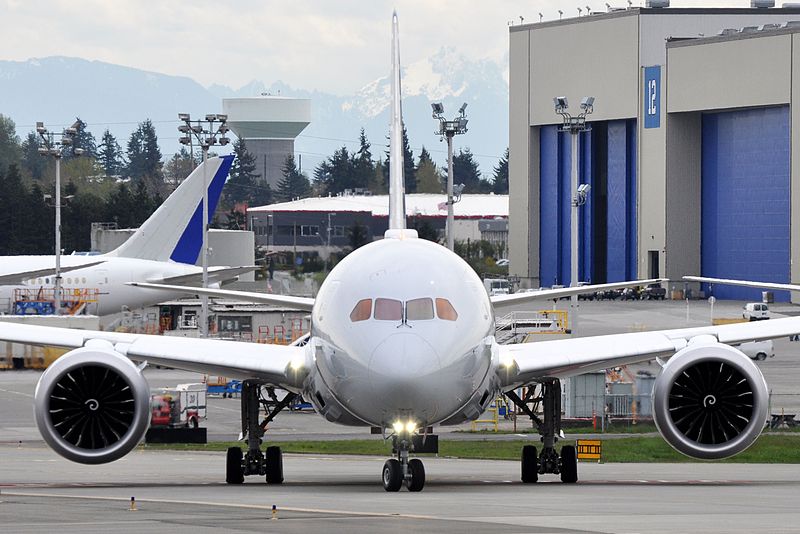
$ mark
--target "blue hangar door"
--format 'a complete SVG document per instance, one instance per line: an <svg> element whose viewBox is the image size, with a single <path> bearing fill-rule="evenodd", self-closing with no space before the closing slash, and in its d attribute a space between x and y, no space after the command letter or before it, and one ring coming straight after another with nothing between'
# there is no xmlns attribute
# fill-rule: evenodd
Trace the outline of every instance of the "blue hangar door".
<svg viewBox="0 0 800 534"><path fill-rule="evenodd" d="M579 281L598 283L626 280L636 278L636 120L620 120L604 122L593 122L591 131L581 134L579 140L579 180L592 186L590 197L579 213L579 248L581 259L579 267ZM540 276L541 286L570 285L571 140L569 134L559 132L557 126L540 127Z"/></svg>
<svg viewBox="0 0 800 534"><path fill-rule="evenodd" d="M703 276L785 283L790 282L790 115L788 106L782 106L702 115L702 208L701 267ZM761 300L761 291L757 289L718 285L711 288L715 296L722 299ZM776 300L789 301L788 292L775 293Z"/></svg>

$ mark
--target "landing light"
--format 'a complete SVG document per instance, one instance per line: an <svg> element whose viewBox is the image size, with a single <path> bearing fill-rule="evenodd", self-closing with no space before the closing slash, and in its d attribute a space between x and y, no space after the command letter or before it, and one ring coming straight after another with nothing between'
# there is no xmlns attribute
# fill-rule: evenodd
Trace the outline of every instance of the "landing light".
<svg viewBox="0 0 800 534"><path fill-rule="evenodd" d="M504 367L509 368L513 366L514 364L514 357L509 354L503 354L500 358L500 365Z"/></svg>
<svg viewBox="0 0 800 534"><path fill-rule="evenodd" d="M413 434L416 430L418 425L414 422L410 421L405 425L406 432L410 433L408 434Z"/></svg>
<svg viewBox="0 0 800 534"><path fill-rule="evenodd" d="M290 362L290 366L293 371L298 371L302 368L304 367L305 362L303 357L301 356L297 356L299 357L293 358Z"/></svg>
<svg viewBox="0 0 800 534"><path fill-rule="evenodd" d="M401 422L399 421L395 421L397 422L393 423L393 428L396 434L402 433L403 430L405 425Z"/></svg>

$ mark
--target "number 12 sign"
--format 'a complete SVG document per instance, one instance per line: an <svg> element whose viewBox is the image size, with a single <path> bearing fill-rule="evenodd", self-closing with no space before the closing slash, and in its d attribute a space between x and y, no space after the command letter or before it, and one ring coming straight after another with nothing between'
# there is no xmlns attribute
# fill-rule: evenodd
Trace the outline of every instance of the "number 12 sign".
<svg viewBox="0 0 800 534"><path fill-rule="evenodd" d="M644 101L644 128L656 128L660 127L661 75L661 70L660 66L651 66L644 69L645 82Z"/></svg>

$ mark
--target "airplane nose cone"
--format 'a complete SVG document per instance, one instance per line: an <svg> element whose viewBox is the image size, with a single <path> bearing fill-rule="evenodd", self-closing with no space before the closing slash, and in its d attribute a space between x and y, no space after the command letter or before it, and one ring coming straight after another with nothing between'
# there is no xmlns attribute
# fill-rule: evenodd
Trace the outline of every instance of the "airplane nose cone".
<svg viewBox="0 0 800 534"><path fill-rule="evenodd" d="M409 412L429 420L433 418L436 406L432 406L429 398L439 385L441 366L437 352L425 339L413 333L407 332L400 332L390 336L374 349L370 360L369 369L370 380L375 398L389 417L401 412Z"/></svg>

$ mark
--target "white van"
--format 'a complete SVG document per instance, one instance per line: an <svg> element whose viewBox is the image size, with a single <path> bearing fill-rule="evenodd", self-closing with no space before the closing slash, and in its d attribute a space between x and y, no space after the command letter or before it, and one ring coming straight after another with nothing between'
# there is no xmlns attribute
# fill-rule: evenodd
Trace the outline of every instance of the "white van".
<svg viewBox="0 0 800 534"><path fill-rule="evenodd" d="M758 341L743 343L738 347L742 352L752 359L762 361L769 357L773 357L775 356L773 340L766 340L764 341Z"/></svg>
<svg viewBox="0 0 800 534"><path fill-rule="evenodd" d="M754 303L753 302L745 304L742 314L743 318L749 321L765 320L770 318L769 313L768 305L763 303Z"/></svg>

